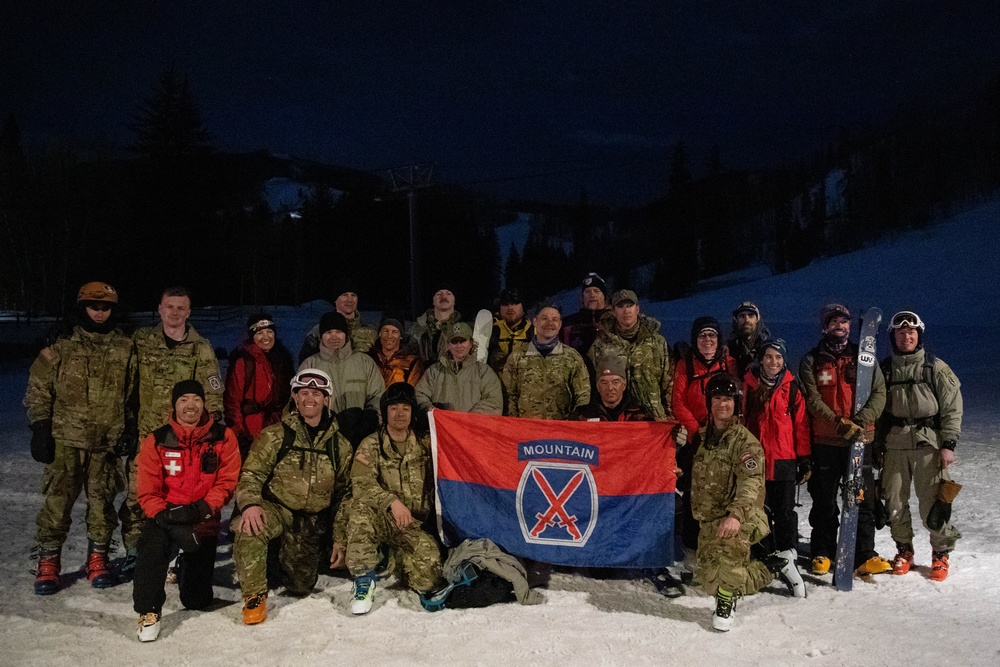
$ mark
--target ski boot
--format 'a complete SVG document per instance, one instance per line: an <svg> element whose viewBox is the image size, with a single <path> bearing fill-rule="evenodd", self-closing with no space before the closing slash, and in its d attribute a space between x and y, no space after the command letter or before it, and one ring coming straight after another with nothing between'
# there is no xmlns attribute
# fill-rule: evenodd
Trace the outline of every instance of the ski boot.
<svg viewBox="0 0 1000 667"><path fill-rule="evenodd" d="M892 574L897 575L902 575L908 573L914 564L914 552L912 543L897 543L897 553L893 559L892 568Z"/></svg>
<svg viewBox="0 0 1000 667"><path fill-rule="evenodd" d="M736 600L737 596L729 591L719 588L716 595L716 608L712 620L713 627L716 631L727 632L732 628L735 614Z"/></svg>
<svg viewBox="0 0 1000 667"><path fill-rule="evenodd" d="M266 620L266 604L267 594L265 593L251 595L246 597L242 611L243 621L245 625L252 625L261 623Z"/></svg>
<svg viewBox="0 0 1000 667"><path fill-rule="evenodd" d="M824 575L829 573L831 566L831 561L829 557L823 556L817 556L812 559L811 570L813 575Z"/></svg>
<svg viewBox="0 0 1000 667"><path fill-rule="evenodd" d="M356 615L360 615L368 613L372 608L374 600L374 596L377 586L374 571L370 571L355 578L354 582L353 597L351 604L351 612Z"/></svg>
<svg viewBox="0 0 1000 667"><path fill-rule="evenodd" d="M91 582L92 587L100 589L112 587L116 584L115 578L110 568L110 564L108 555L109 545L100 545L92 541L89 544L89 552L87 562L85 566L85 574Z"/></svg>
<svg viewBox="0 0 1000 667"><path fill-rule="evenodd" d="M941 581L945 580L949 572L949 552L945 551L934 551L932 554L932 564L929 578L934 581Z"/></svg>
<svg viewBox="0 0 1000 667"><path fill-rule="evenodd" d="M58 592L61 566L60 549L49 550L38 548L38 561L35 573L34 592L38 595L50 595Z"/></svg>
<svg viewBox="0 0 1000 667"><path fill-rule="evenodd" d="M797 555L794 549L789 549L771 554L764 562L772 572L780 577L788 587L793 597L798 598L806 598L806 592L803 579L796 566ZM785 564L778 564L781 560Z"/></svg>
<svg viewBox="0 0 1000 667"><path fill-rule="evenodd" d="M448 597L455 588L463 586L471 586L472 582L477 579L478 574L472 562L464 562L460 567L458 575L454 581L450 581L442 588L435 592L419 593L419 599L424 609L431 612L440 611L446 607L446 602Z"/></svg>
<svg viewBox="0 0 1000 667"><path fill-rule="evenodd" d="M863 562L855 568L855 573L860 576L876 574L880 574L892 571L893 567L886 559L876 555Z"/></svg>
<svg viewBox="0 0 1000 667"><path fill-rule="evenodd" d="M149 613L140 615L138 622L137 636L140 642L151 642L157 640L160 630L160 621L159 614L150 611Z"/></svg>

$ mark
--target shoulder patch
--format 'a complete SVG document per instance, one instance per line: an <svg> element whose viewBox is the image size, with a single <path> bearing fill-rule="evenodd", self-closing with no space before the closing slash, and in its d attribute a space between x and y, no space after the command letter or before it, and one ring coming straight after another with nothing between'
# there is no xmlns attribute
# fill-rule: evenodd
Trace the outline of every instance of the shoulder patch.
<svg viewBox="0 0 1000 667"><path fill-rule="evenodd" d="M753 456L751 452L744 452L741 457L741 462L748 471L752 471L756 470L758 466L757 462Z"/></svg>
<svg viewBox="0 0 1000 667"><path fill-rule="evenodd" d="M360 454L355 454L355 460L361 463L366 466L370 466L369 462L365 456L364 455L359 453Z"/></svg>
<svg viewBox="0 0 1000 667"><path fill-rule="evenodd" d="M221 381L217 375L213 374L208 379L208 383L211 388L216 391L221 391L223 387Z"/></svg>

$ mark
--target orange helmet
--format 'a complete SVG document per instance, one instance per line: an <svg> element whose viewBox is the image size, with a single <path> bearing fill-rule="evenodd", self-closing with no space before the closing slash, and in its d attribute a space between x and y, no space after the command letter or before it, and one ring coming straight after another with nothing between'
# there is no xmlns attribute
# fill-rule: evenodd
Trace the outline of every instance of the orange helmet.
<svg viewBox="0 0 1000 667"><path fill-rule="evenodd" d="M119 301L117 292L113 287L106 283L98 281L85 283L80 289L77 298L77 303L89 301L94 302L105 302L115 304Z"/></svg>

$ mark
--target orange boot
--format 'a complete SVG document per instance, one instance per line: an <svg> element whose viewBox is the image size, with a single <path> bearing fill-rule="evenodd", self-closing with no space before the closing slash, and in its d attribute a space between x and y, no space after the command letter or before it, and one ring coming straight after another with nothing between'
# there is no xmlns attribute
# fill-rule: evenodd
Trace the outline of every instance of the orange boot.
<svg viewBox="0 0 1000 667"><path fill-rule="evenodd" d="M267 595L265 593L251 595L246 597L243 609L243 620L245 625L252 625L261 623L266 620L266 601Z"/></svg>
<svg viewBox="0 0 1000 667"><path fill-rule="evenodd" d="M892 567L892 574L897 575L902 575L908 573L913 566L914 556L913 546L909 543L897 543L897 553L893 560Z"/></svg>
<svg viewBox="0 0 1000 667"><path fill-rule="evenodd" d="M931 571L929 576L931 580L937 581L941 581L945 580L949 572L949 556L948 552L942 551L936 551L932 553L932 562Z"/></svg>

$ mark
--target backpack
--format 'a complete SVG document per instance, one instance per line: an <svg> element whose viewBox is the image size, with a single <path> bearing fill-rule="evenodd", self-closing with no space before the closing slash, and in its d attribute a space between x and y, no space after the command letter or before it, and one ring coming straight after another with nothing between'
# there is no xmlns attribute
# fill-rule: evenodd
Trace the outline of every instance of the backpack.
<svg viewBox="0 0 1000 667"><path fill-rule="evenodd" d="M903 385L911 386L919 384L928 384L939 406L938 414L913 423L912 425L927 426L936 429L940 428L940 400L936 390L935 355L925 348L925 356L920 380L911 379L895 381L890 380L892 364L892 355L888 356L882 360L880 367L886 379L886 390L888 396L888 391L892 386ZM907 420L895 417L885 412L882 420L889 425L896 425L900 426L910 424Z"/></svg>

